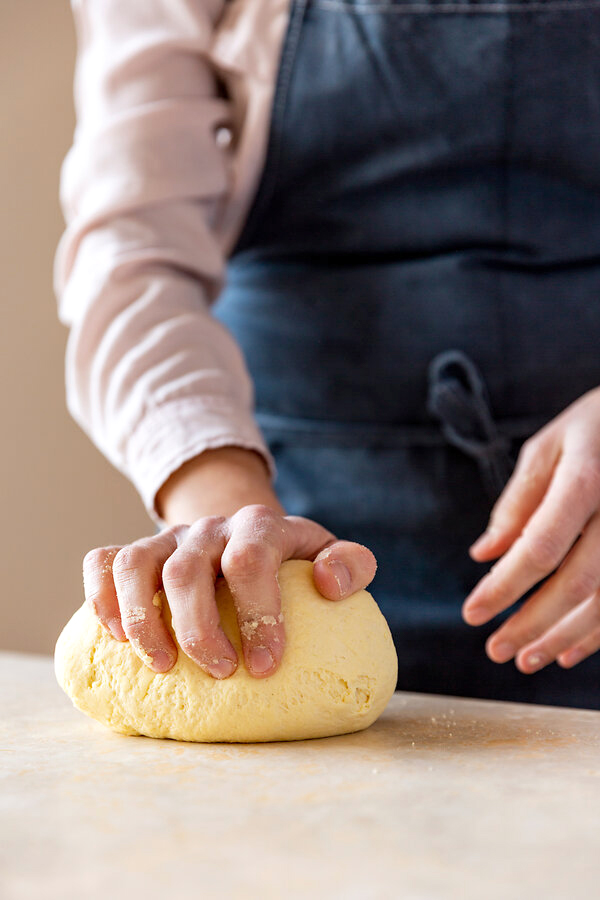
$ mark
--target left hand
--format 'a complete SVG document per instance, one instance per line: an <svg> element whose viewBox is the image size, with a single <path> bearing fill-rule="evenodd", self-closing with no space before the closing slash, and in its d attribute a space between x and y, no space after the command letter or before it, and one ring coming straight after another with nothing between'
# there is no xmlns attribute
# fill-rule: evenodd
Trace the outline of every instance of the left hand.
<svg viewBox="0 0 600 900"><path fill-rule="evenodd" d="M600 649L600 391L599 387L582 396L523 445L513 474L493 509L488 528L469 550L472 558L480 563L502 557L479 582L463 604L463 618L469 625L481 625L508 608L542 579L551 576L486 642L487 655L495 662L502 663L514 658L519 670L527 674L536 672L555 660L564 668L570 668Z"/></svg>

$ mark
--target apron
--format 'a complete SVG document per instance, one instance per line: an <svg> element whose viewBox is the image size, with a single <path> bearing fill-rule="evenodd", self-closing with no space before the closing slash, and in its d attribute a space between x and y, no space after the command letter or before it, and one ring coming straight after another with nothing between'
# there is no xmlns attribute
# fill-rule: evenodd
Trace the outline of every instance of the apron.
<svg viewBox="0 0 600 900"><path fill-rule="evenodd" d="M483 642L505 616L479 629L462 623L460 604L487 568L470 560L467 547L485 528L492 504L510 473L521 443L600 379L600 2L576 0L418 0L294 0L281 56L264 170L249 215L228 262L226 283L214 311L240 344L255 384L257 419L277 464L276 490L289 513L314 518L341 538L367 544L379 560L372 591L389 623L399 656L399 689L600 708L600 653L566 673L555 664L530 677L486 659Z"/></svg>

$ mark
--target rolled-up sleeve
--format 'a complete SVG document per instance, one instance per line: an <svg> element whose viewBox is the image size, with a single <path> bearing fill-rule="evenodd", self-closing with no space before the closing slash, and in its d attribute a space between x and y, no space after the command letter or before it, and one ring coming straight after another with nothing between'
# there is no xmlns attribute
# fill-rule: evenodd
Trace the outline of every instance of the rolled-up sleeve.
<svg viewBox="0 0 600 900"><path fill-rule="evenodd" d="M224 0L146 0L142 3L125 3L121 0L72 0L78 40L75 86L77 122L73 143L61 171L61 201L67 224L55 259L55 284L61 320L70 327L66 358L67 401L71 414L111 462L134 482L152 516L157 491L175 469L206 449L234 445L259 451L273 472L273 463L253 416L253 388L240 350L230 335L209 311L222 286L226 261L213 227L230 188L231 152L215 139L220 126L230 124L231 107L220 89L208 56L211 37Z"/></svg>

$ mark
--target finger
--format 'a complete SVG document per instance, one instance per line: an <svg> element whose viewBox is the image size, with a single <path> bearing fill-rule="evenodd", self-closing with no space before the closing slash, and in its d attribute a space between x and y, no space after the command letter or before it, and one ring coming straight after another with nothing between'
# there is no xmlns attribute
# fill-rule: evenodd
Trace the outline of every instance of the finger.
<svg viewBox="0 0 600 900"><path fill-rule="evenodd" d="M562 654L586 641L600 630L600 593L596 592L539 639L521 650L516 659L516 664L519 670L525 674L532 674L540 670L553 661Z"/></svg>
<svg viewBox="0 0 600 900"><path fill-rule="evenodd" d="M488 654L493 661L502 663L513 657L521 648L537 639L574 608L591 596L600 586L600 557L597 552L600 541L600 516L597 512L589 522L581 538L574 546L557 572L516 612L489 638L486 647Z"/></svg>
<svg viewBox="0 0 600 900"><path fill-rule="evenodd" d="M336 541L319 553L314 561L313 576L316 587L323 596L331 600L338 600L366 587L370 584L376 574L377 564L374 554L366 547L357 543L346 541Z"/></svg>
<svg viewBox="0 0 600 900"><path fill-rule="evenodd" d="M113 576L121 614L121 619L125 633L136 653L142 661L156 672L166 672L176 663L177 649L161 615L160 596L157 591L160 584L163 565L176 548L186 526L181 525L178 529L168 529L153 537L142 539L122 548L115 557L113 564Z"/></svg>
<svg viewBox="0 0 600 900"><path fill-rule="evenodd" d="M600 649L600 627L586 636L585 638L557 656L557 661L560 666L564 668L571 668Z"/></svg>
<svg viewBox="0 0 600 900"><path fill-rule="evenodd" d="M368 548L358 543L346 541L338 541L332 533L312 520L295 516L287 516L284 520L292 526L292 530L287 533L289 540L284 552L284 559L297 558L314 560L313 577L317 588L327 599L338 600L366 587L374 578L377 567L375 556Z"/></svg>
<svg viewBox="0 0 600 900"><path fill-rule="evenodd" d="M285 645L285 637L277 572L283 560L293 555L292 524L269 508L261 505L251 505L243 508L229 520L229 539L221 560L221 567L235 603L244 657L249 673L255 677L265 677L273 673L281 661Z"/></svg>
<svg viewBox="0 0 600 900"><path fill-rule="evenodd" d="M466 600L463 609L463 617L468 624L480 625L511 605L532 587L555 569L564 558L599 504L598 469L592 460L581 461L581 457L565 453L559 461L549 490L520 537L511 548L480 582Z"/></svg>
<svg viewBox="0 0 600 900"><path fill-rule="evenodd" d="M313 560L322 551L336 541L335 535L325 528L312 520L299 516L284 516L282 529L285 539L285 558Z"/></svg>
<svg viewBox="0 0 600 900"><path fill-rule="evenodd" d="M244 508L231 521L231 536L221 562L222 569L235 601L244 655L249 672L256 677L264 677L273 673L281 662L285 646L285 634L277 572L283 560L292 558L311 559L336 539L331 532L311 520L295 516L283 517L266 507L257 505Z"/></svg>
<svg viewBox="0 0 600 900"><path fill-rule="evenodd" d="M222 629L215 597L215 581L221 566L221 557L226 544L225 521L224 517L208 517L200 520L190 528L183 544L169 559L162 570L163 584L172 614L173 628L183 652L206 672L218 680L228 677L237 669L237 656L234 648Z"/></svg>
<svg viewBox="0 0 600 900"><path fill-rule="evenodd" d="M94 549L87 553L83 562L83 570L84 590L86 601L103 626L116 640L123 641L127 639L122 626L118 601L113 579L112 564L117 553L121 550L121 546L113 546Z"/></svg>
<svg viewBox="0 0 600 900"><path fill-rule="evenodd" d="M481 562L496 558L504 554L519 536L528 521L541 502L549 486L559 454L560 445L552 432L541 432L533 438L523 444L514 471L492 510L489 524L485 532L471 547L469 551L473 559Z"/></svg>

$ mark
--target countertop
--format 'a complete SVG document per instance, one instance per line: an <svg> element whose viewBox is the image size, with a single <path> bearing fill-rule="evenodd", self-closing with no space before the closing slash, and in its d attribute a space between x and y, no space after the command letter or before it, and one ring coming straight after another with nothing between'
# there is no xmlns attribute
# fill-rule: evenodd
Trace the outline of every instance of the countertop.
<svg viewBox="0 0 600 900"><path fill-rule="evenodd" d="M377 900L381 898L487 900L519 898L591 898L600 895L600 712L397 693L380 719L364 733L311 741L254 745L190 744L113 734L75 710L56 684L50 658L0 653L0 897L4 900L119 900L127 898L296 898Z"/></svg>

